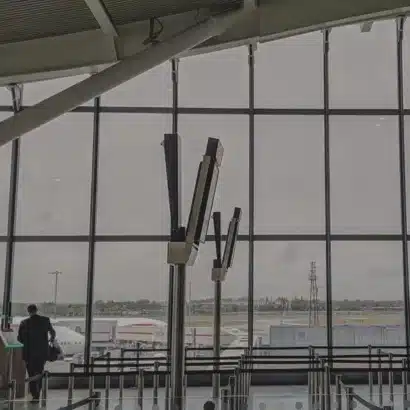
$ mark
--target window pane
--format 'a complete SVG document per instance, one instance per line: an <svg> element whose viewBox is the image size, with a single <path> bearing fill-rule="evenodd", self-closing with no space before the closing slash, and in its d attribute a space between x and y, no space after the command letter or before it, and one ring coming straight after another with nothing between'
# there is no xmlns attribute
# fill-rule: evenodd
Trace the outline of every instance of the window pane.
<svg viewBox="0 0 410 410"><path fill-rule="evenodd" d="M200 247L198 257L194 266L187 274L187 297L188 305L186 321L187 327L196 329L196 343L204 345L213 346L213 325L214 303L214 284L211 279L213 261L216 257L215 242L208 242ZM221 334L221 344L226 346L233 342L234 338L232 329L236 329L246 334L248 321L247 311L248 301L248 242L237 242L232 269L228 271L227 276L222 285L221 320L222 329ZM222 252L226 244L222 243ZM191 339L188 335L187 340Z"/></svg>
<svg viewBox="0 0 410 410"><path fill-rule="evenodd" d="M0 235L5 235L7 232L8 216L9 194L10 181L11 157L11 153L12 143L8 143L0 147ZM0 113L0 121L2 121L11 115L8 113Z"/></svg>
<svg viewBox="0 0 410 410"><path fill-rule="evenodd" d="M147 107L172 106L172 87L171 66L171 62L166 62L120 85L104 94L102 98L102 104L105 106L142 106Z"/></svg>
<svg viewBox="0 0 410 410"><path fill-rule="evenodd" d="M262 234L295 233L324 233L324 166L323 143L323 117L303 116L257 116L255 124L255 232Z"/></svg>
<svg viewBox="0 0 410 410"><path fill-rule="evenodd" d="M255 103L257 107L272 108L323 108L323 44L321 32L311 33L260 44L255 54Z"/></svg>
<svg viewBox="0 0 410 410"><path fill-rule="evenodd" d="M330 128L330 146L332 227L333 233L400 233L400 204L397 123L397 118L393 117L380 118L376 117L337 117L331 117Z"/></svg>
<svg viewBox="0 0 410 410"><path fill-rule="evenodd" d="M179 69L179 102L180 106L211 107L248 107L249 102L248 71L248 51L247 47L240 47L206 54L187 57L180 60Z"/></svg>
<svg viewBox="0 0 410 410"><path fill-rule="evenodd" d="M404 333L402 259L401 246L400 242L334 242L332 246L332 294L334 315L333 319L334 345L401 345L405 343Z"/></svg>
<svg viewBox="0 0 410 410"><path fill-rule="evenodd" d="M95 281L94 298L95 304L95 316L113 316L130 315L143 316L164 321L167 317L166 308L166 302L168 295L168 275L169 269L166 263L167 243L149 243L139 242L137 243L97 243L96 250ZM142 303L148 299L154 306L146 306ZM107 301L113 301L110 307L106 305Z"/></svg>
<svg viewBox="0 0 410 410"><path fill-rule="evenodd" d="M183 207L184 223L187 223L194 188L199 164L205 152L208 137L214 137L219 138L224 148L224 152L213 209L215 211L221 211L223 227L226 231L230 219L233 214L234 207L242 207L242 219L240 225L240 233L248 233L249 173L249 160L248 117L235 115L228 116L212 115L190 115L180 115L179 120L179 130L182 140L182 173L183 195Z"/></svg>
<svg viewBox="0 0 410 410"><path fill-rule="evenodd" d="M273 346L287 346L295 344L326 345L326 325L325 302L326 297L325 264L325 245L321 242L255 242L255 263L254 302L255 315L254 334L263 337L264 343L269 343ZM311 286L316 291L312 293L312 307L309 312L309 305ZM295 327L288 332L284 332L284 323ZM316 286L314 280L310 281L309 277L311 272L316 276ZM315 329L309 329L309 316L311 325ZM315 269L311 269L313 261Z"/></svg>
<svg viewBox="0 0 410 410"><path fill-rule="evenodd" d="M0 86L0 105L11 106L12 102L11 95L10 91L4 86Z"/></svg>
<svg viewBox="0 0 410 410"><path fill-rule="evenodd" d="M103 114L101 118L100 139L100 149L97 228L98 234L169 234L169 210L165 166L164 152L161 143L166 133L171 131L171 116L155 114L149 115L113 114Z"/></svg>
<svg viewBox="0 0 410 410"><path fill-rule="evenodd" d="M62 273L58 275L57 298L57 315L62 317L76 315L83 316L85 310L88 256L88 243L16 243L15 248L13 279L13 289L12 296L14 316L27 315L26 308L28 303L37 303L41 312L47 315L54 315L55 309L54 301L55 297L55 275L49 273L58 271Z"/></svg>
<svg viewBox="0 0 410 410"><path fill-rule="evenodd" d="M351 108L397 108L397 70L396 47L396 28L394 20L374 22L370 32L361 33L359 25L345 26L332 29L330 37L330 103L332 107Z"/></svg>
<svg viewBox="0 0 410 410"><path fill-rule="evenodd" d="M90 186L92 153L93 116L89 114L69 113L23 136L21 140L21 159L20 166L16 231L20 234L58 234L87 234L89 229Z"/></svg>
<svg viewBox="0 0 410 410"><path fill-rule="evenodd" d="M89 77L88 75L76 75L78 76L73 76L54 79L42 81L34 82L24 84L23 95L23 105L33 105L38 103L45 99L50 97L70 87L75 84L80 82ZM93 100L91 100L82 105L93 105Z"/></svg>

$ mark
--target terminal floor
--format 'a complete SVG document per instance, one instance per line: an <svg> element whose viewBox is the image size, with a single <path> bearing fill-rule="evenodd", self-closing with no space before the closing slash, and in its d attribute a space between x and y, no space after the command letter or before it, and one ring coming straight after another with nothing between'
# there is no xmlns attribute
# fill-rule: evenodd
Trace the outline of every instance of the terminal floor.
<svg viewBox="0 0 410 410"><path fill-rule="evenodd" d="M307 386L274 386L262 387L256 386L251 389L249 410L291 410L295 409L300 410L304 409L308 410L308 401ZM103 389L101 393L102 400L99 409L104 410L134 410L138 409L138 405L136 396L138 392L134 389L125 389L124 394L123 406L119 406L119 399L118 390L111 390L108 405L105 402ZM211 388L187 388L186 410L202 410L203 405L206 401L211 399ZM61 390L50 390L48 396L46 410L56 410L67 405L67 391ZM153 406L152 389L144 389L143 410L156 410ZM15 410L32 410L42 408L38 405L34 405L25 400L16 400ZM395 404L394 409L403 409L401 386L395 386ZM368 386L357 386L354 391L366 399L369 399ZM87 397L89 392L85 390L75 390L73 403ZM164 390L159 388L158 406L159 410L164 410ZM389 405L388 386L384 386L384 403ZM374 386L374 400L378 400L377 391L377 386ZM366 409L359 404L356 407L357 410ZM336 409L334 400L331 407ZM88 410L88 405L81 408Z"/></svg>

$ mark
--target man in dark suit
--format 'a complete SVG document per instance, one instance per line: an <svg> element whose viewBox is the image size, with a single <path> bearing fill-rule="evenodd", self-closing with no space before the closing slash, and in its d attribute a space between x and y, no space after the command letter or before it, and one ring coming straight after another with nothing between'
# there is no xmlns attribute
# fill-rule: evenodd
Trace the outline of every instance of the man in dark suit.
<svg viewBox="0 0 410 410"><path fill-rule="evenodd" d="M29 317L20 323L18 334L18 341L23 344L23 360L25 361L29 378L43 373L45 364L48 359L49 345L49 339L48 335L50 334L50 341L54 341L56 333L52 326L49 318L38 314L38 310L36 305L29 305L27 309ZM38 401L40 397L41 385L41 379L29 382L29 388L34 402Z"/></svg>

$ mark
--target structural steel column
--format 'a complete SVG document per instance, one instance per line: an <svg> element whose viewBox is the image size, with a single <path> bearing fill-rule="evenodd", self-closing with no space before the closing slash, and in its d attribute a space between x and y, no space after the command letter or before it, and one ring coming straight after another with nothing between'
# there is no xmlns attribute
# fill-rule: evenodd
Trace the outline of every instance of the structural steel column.
<svg viewBox="0 0 410 410"><path fill-rule="evenodd" d="M85 341L84 359L86 366L90 362L92 338L93 312L94 296L95 259L95 239L96 227L97 205L98 175L99 153L100 110L100 97L94 98L94 120L93 135L92 158L91 185L90 208L90 214L89 237L88 246L89 244L88 261L87 286L86 307Z"/></svg>
<svg viewBox="0 0 410 410"><path fill-rule="evenodd" d="M324 30L323 35L323 93L324 99L324 155L325 189L325 230L326 252L325 260L326 272L326 310L327 344L329 357L333 355L333 322L332 317L333 313L332 304L332 273L331 250L331 216L330 179L330 144L329 125L330 121L329 110L329 40L330 30ZM329 363L332 364L331 358Z"/></svg>
<svg viewBox="0 0 410 410"><path fill-rule="evenodd" d="M406 153L405 149L404 108L403 63L403 33L405 18L401 17L396 21L397 27L397 79L399 115L398 119L399 131L399 162L400 184L401 229L402 256L403 266L403 283L405 326L406 348L407 356L410 356L410 311L409 288L409 271L408 250L407 227L407 210L406 187Z"/></svg>
<svg viewBox="0 0 410 410"><path fill-rule="evenodd" d="M4 289L2 311L2 320L1 324L2 328L10 328L11 310L11 303L13 274L15 225L16 221L17 200L19 172L20 152L20 139L16 139L12 142L9 192L8 218L7 233L6 251ZM11 85L12 102L12 106L14 114L15 115L22 110L23 85Z"/></svg>
<svg viewBox="0 0 410 410"><path fill-rule="evenodd" d="M251 350L253 346L254 322L254 204L255 200L254 189L254 136L255 122L254 99L254 46L249 44L249 52L248 56L249 68L249 232L248 255L248 346Z"/></svg>
<svg viewBox="0 0 410 410"><path fill-rule="evenodd" d="M168 304L167 327L167 349L168 363L171 363L172 351L171 352L173 334L172 329L174 305L174 291L175 273L176 267L173 265L169 265ZM178 134L178 60L174 58L171 62L172 92L172 134ZM170 221L170 232L171 238L177 233L180 223L179 216L178 220L171 216ZM165 410L168 410L169 406L169 384L165 385L166 393Z"/></svg>

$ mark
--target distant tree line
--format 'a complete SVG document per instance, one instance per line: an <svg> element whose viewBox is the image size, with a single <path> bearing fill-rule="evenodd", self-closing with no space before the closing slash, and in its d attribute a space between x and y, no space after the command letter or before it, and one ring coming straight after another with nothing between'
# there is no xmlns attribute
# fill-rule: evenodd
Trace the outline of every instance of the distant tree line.
<svg viewBox="0 0 410 410"><path fill-rule="evenodd" d="M167 303L163 301L158 301L146 299L140 299L132 301L97 300L94 304L94 315L101 316L140 316L159 317L163 318L167 309ZM388 311L403 310L405 304L400 300L362 300L358 299L354 300L345 299L343 300L333 300L333 309L336 311L359 311L374 310ZM276 298L262 298L254 301L255 311L260 312L267 312L308 311L310 303L308 299L301 297L286 298L284 295ZM213 298L194 300L186 303L188 314L199 315L212 313L213 309ZM238 298L224 298L222 302L222 313L236 313L247 312L248 302L246 297ZM85 304L73 303L59 303L57 306L57 316L69 316L78 317L85 316L86 308ZM40 310L47 315L54 316L56 309L54 303L50 302L44 302L39 304ZM12 310L14 316L22 316L26 315L27 303L14 303ZM326 308L325 302L318 300L317 305L319 311L324 311Z"/></svg>

